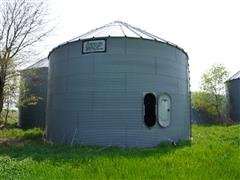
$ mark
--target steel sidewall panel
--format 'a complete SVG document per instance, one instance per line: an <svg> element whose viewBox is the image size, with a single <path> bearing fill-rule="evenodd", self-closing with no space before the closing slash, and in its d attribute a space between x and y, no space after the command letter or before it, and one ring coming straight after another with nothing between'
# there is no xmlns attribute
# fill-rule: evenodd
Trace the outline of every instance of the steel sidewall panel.
<svg viewBox="0 0 240 180"><path fill-rule="evenodd" d="M226 85L227 85L227 93L229 98L230 106L230 118L234 121L240 122L240 79L236 79L234 80L228 81Z"/></svg>
<svg viewBox="0 0 240 180"><path fill-rule="evenodd" d="M27 94L22 94L24 93L20 92L20 96L23 96L23 98L27 98L31 96L32 95L36 97L41 98L33 105L29 105L19 106L19 114L18 123L20 127L24 129L35 128L45 128L46 114L47 95L48 81L48 68L46 67L42 67L40 68L35 68L34 73L30 70L26 70L24 71L26 72L21 75L21 79L25 84L27 88Z"/></svg>
<svg viewBox="0 0 240 180"><path fill-rule="evenodd" d="M106 38L107 46L106 53L81 54L82 41L75 42L66 44L52 51L49 57L50 64L49 71L49 75L47 113L47 140L57 143L68 143L89 144L148 147L158 145L161 141L168 140L188 140L190 137L190 109L189 88L188 65L186 54L182 51L169 45L155 41L131 38L110 38ZM157 123L151 128L145 127L143 116L143 92L153 92L158 96L162 93L167 93L171 96L172 102L171 122L169 127L163 128Z"/></svg>

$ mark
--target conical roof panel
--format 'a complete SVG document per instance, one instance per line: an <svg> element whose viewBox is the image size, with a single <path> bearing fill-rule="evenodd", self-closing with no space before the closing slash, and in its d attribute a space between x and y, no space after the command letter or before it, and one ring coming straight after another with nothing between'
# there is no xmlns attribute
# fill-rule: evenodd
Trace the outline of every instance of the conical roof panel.
<svg viewBox="0 0 240 180"><path fill-rule="evenodd" d="M48 64L48 60L49 59L46 58L42 59L31 65L26 68L26 69L39 68L44 67L48 67L49 63Z"/></svg>
<svg viewBox="0 0 240 180"><path fill-rule="evenodd" d="M86 33L70 40L61 44L55 48L54 49L58 48L59 47L68 43L80 40L83 40L95 38L115 37L122 37L139 38L152 40L161 42L175 47L179 49L185 53L188 56L186 52L181 48L175 44L165 40L157 36L147 32L146 31L121 21L115 21L98 28L97 28ZM50 55L50 54L52 51L48 54Z"/></svg>
<svg viewBox="0 0 240 180"><path fill-rule="evenodd" d="M146 39L155 40L167 43L168 41L165 40L147 32L141 29L130 25L124 22L120 21L115 21L98 28L97 28L88 32L69 41L69 42L77 40L81 40L93 38L108 37L128 37L141 38Z"/></svg>
<svg viewBox="0 0 240 180"><path fill-rule="evenodd" d="M238 72L229 78L228 81L236 79L239 79L240 77L240 71L238 71Z"/></svg>

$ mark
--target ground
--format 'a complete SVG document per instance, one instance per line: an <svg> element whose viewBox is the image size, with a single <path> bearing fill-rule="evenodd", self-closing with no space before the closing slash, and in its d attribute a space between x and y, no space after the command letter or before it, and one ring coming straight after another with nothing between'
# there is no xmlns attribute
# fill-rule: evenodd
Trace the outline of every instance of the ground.
<svg viewBox="0 0 240 180"><path fill-rule="evenodd" d="M6 129L6 128L0 130L0 179L185 179L236 179L240 179L240 125L222 126L204 126L194 125L192 130L193 134L193 138L191 142L178 142L176 147L169 143L165 142L154 148L138 149L140 148L124 149L116 147L82 146L84 145L55 145L45 143L42 139L43 131L39 129L33 129L25 131L15 128Z"/></svg>

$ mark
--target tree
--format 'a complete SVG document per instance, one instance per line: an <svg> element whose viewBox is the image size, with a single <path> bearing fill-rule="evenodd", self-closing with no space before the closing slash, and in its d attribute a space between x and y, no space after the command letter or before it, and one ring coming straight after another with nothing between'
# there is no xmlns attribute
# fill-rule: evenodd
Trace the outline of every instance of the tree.
<svg viewBox="0 0 240 180"><path fill-rule="evenodd" d="M40 85L42 84L42 81L38 79L39 74L39 70L35 69L28 69L21 72L21 78L19 82L19 95L18 102L15 104L19 107L20 106L25 107L23 106L36 105L40 99L41 101L42 99L42 97L37 96L33 94L32 94L30 86L29 88L29 83L26 82L29 81L32 83Z"/></svg>
<svg viewBox="0 0 240 180"><path fill-rule="evenodd" d="M202 75L200 88L201 92L194 93L193 96L193 106L195 109L205 111L212 115L217 115L218 119L221 119L222 116L224 111L224 101L225 87L224 83L229 75L229 73L225 67L223 65L219 64L214 64L211 68Z"/></svg>
<svg viewBox="0 0 240 180"><path fill-rule="evenodd" d="M19 82L18 77L18 73L16 69L15 62L14 64L13 60L9 60L8 63L7 75L6 76L8 80L5 83L3 95L4 97L5 114L4 117L4 125L8 124L7 123L10 107L11 105L16 104L17 100L18 92Z"/></svg>
<svg viewBox="0 0 240 180"><path fill-rule="evenodd" d="M4 101L4 89L7 83L11 81L13 77L9 73L9 62L12 61L17 66L26 62L27 59L26 56L32 55L32 47L37 43L42 40L51 32L53 28L45 29L48 27L47 10L44 1L13 0L11 1L1 1L0 8L0 115L2 112Z"/></svg>

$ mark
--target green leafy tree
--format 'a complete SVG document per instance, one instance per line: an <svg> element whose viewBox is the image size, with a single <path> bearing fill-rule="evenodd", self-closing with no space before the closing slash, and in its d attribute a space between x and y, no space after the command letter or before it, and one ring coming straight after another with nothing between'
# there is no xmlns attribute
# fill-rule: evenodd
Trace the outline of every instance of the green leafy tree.
<svg viewBox="0 0 240 180"><path fill-rule="evenodd" d="M216 115L220 120L224 112L224 106L225 100L224 96L225 92L225 86L224 82L225 82L229 75L229 73L227 69L221 64L214 64L211 68L204 73L201 78L200 91L200 92L193 93L193 101L192 103L194 108L198 110L206 111L208 113L212 115Z"/></svg>
<svg viewBox="0 0 240 180"><path fill-rule="evenodd" d="M24 0L9 0L4 1L0 1L0 115L1 115L3 107L5 100L5 93L4 95L5 86L12 81L6 78L9 76L9 67L10 61L14 61L14 64L18 66L25 64L26 63L30 53L32 59L33 57L33 47L39 42L45 38L52 30L52 28L48 28L49 26L48 12L46 4L47 1L41 0L36 1Z"/></svg>
<svg viewBox="0 0 240 180"><path fill-rule="evenodd" d="M42 97L37 96L31 93L31 89L28 87L27 78L31 78L28 80L32 81L35 80L34 84L35 83L41 84L42 82L38 80L38 70L34 69L27 69L29 70L22 71L21 74L22 78L19 82L19 98L17 104L18 108L20 106L24 106L35 105L39 102L38 101L42 99Z"/></svg>
<svg viewBox="0 0 240 180"><path fill-rule="evenodd" d="M8 66L6 78L6 82L4 88L3 97L4 95L4 109L2 112L1 117L1 121L3 121L4 125L8 125L8 119L10 110L14 107L24 106L35 105L39 102L38 101L42 99L41 97L36 96L31 93L31 89L29 88L27 83L26 78L30 78L32 82L33 80L38 81L34 83L38 83L41 84L41 81L38 80L38 70L34 69L29 69L22 71L21 72L21 77L23 78L19 79L20 75L19 71L18 71L15 63L12 59L8 61Z"/></svg>
<svg viewBox="0 0 240 180"><path fill-rule="evenodd" d="M18 72L16 69L16 66L13 60L9 60L8 62L7 69L6 80L3 93L4 101L4 114L0 114L2 115L1 119L4 119L4 123L6 126L8 118L11 107L12 106L15 104L16 104L18 93L18 87L19 83Z"/></svg>

